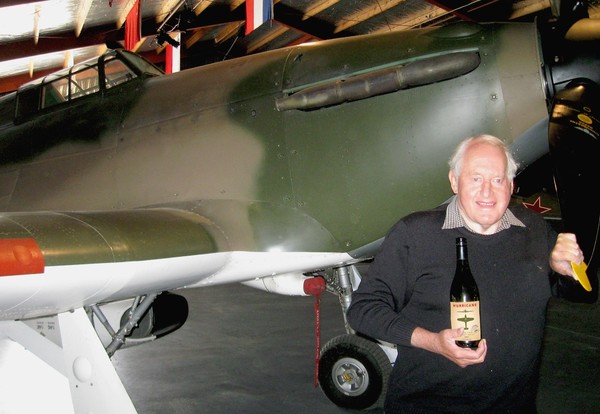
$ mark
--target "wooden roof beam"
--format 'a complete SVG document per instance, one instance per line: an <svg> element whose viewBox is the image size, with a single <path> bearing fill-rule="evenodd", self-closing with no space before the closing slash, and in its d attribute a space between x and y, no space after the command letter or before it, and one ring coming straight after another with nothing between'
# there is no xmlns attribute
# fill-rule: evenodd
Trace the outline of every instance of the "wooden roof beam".
<svg viewBox="0 0 600 414"><path fill-rule="evenodd" d="M314 16L339 2L341 0L320 0L322 1L317 1L306 10L303 15L302 20L305 20Z"/></svg>
<svg viewBox="0 0 600 414"><path fill-rule="evenodd" d="M370 18L382 13L391 8L403 2L405 0L379 0L376 4L372 4L367 7L362 9L357 12L350 15L342 19L344 22L336 26L334 33L338 33L358 24Z"/></svg>

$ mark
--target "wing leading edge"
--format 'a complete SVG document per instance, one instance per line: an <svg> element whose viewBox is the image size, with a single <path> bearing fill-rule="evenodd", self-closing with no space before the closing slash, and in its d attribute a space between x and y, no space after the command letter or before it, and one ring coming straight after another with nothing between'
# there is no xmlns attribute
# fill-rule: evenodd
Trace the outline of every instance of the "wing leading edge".
<svg viewBox="0 0 600 414"><path fill-rule="evenodd" d="M183 288L196 287L225 283L243 282L264 277L271 277L293 272L299 275L298 281L302 282L302 273L337 265L353 260L349 254L341 252L234 251L228 248L225 236L215 223L198 214L176 209L142 209L106 212L36 213L7 213L0 215L0 233L6 239L27 241L36 245L43 259L43 272L0 276L0 289L7 294L0 297L0 320L12 320L34 318L57 314L86 306ZM26 246L10 244L13 250L25 250ZM3 257L11 256L4 251Z"/></svg>

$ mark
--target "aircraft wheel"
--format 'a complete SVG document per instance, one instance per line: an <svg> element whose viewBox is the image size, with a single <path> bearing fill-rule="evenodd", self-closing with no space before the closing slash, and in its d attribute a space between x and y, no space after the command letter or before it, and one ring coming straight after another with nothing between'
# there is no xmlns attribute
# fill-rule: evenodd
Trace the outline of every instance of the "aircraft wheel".
<svg viewBox="0 0 600 414"><path fill-rule="evenodd" d="M335 337L325 344L321 351L318 376L321 388L327 397L338 406L351 409L365 409L377 406L382 406L387 388L387 383L391 369L391 363L384 351L375 343L355 335L348 334Z"/></svg>

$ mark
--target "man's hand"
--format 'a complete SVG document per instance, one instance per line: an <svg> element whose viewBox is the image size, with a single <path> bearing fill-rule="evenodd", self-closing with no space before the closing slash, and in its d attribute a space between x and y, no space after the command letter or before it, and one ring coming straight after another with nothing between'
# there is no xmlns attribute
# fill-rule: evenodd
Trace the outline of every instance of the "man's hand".
<svg viewBox="0 0 600 414"><path fill-rule="evenodd" d="M482 363L485 359L487 352L487 344L484 338L480 341L477 349L463 348L456 345L455 341L463 332L463 328L455 329L447 329L443 330L438 333L434 333L421 328L416 328L413 332L411 339L411 344L416 347L424 349L441 355L463 368L472 365Z"/></svg>
<svg viewBox="0 0 600 414"><path fill-rule="evenodd" d="M579 264L584 260L583 253L578 244L575 234L571 233L560 233L557 238L555 245L550 255L549 263L551 267L555 272L572 277L577 280L577 277L571 266L571 262Z"/></svg>

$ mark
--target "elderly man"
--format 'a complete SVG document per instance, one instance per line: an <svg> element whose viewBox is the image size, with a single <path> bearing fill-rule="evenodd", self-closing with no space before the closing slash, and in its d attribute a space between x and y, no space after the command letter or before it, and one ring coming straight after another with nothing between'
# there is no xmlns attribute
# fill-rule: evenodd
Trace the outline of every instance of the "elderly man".
<svg viewBox="0 0 600 414"><path fill-rule="evenodd" d="M350 325L358 332L397 344L398 354L390 379L384 409L385 413L534 413L547 304L552 294L552 282L571 283L576 278L570 262L581 263L583 255L574 234L556 234L540 215L521 206L509 207L517 165L503 141L490 135L482 135L461 141L450 160L449 181L455 195L449 203L432 210L410 214L392 227L366 276L355 293L347 314ZM468 239L470 267L479 289L482 339L477 349L461 348L454 342L463 329L450 329L449 291L456 267L455 240L458 236ZM571 276L558 278L555 274Z"/></svg>

